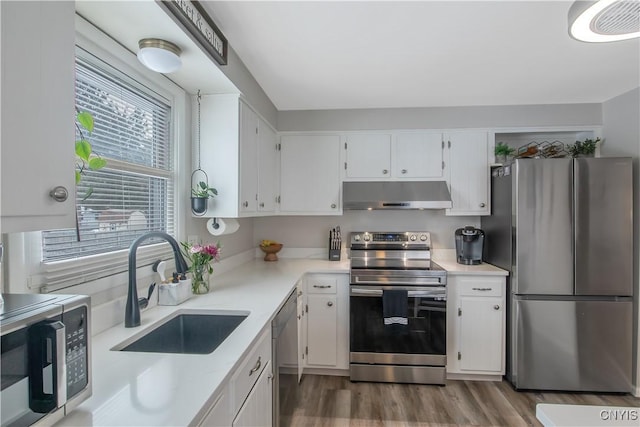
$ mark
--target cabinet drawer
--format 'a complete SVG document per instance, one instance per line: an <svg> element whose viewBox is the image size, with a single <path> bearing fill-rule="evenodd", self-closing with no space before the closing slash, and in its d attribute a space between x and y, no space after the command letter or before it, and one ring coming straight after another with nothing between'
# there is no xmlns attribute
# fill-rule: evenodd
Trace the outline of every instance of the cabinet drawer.
<svg viewBox="0 0 640 427"><path fill-rule="evenodd" d="M337 284L337 278L329 276L318 276L314 275L306 279L307 287L307 294L336 294Z"/></svg>
<svg viewBox="0 0 640 427"><path fill-rule="evenodd" d="M239 409L242 405L253 386L260 376L262 371L271 359L271 328L269 326L251 352L243 361L232 377L231 383L233 400L232 403L232 414L236 414Z"/></svg>
<svg viewBox="0 0 640 427"><path fill-rule="evenodd" d="M504 277L481 277L475 276L472 278L459 278L458 283L458 292L460 296L500 296L504 295L505 281Z"/></svg>

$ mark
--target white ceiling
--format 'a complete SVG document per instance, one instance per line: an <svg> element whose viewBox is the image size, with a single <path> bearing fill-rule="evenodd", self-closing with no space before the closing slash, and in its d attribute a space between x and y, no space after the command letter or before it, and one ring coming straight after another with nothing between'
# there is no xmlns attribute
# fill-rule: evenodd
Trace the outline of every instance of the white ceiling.
<svg viewBox="0 0 640 427"><path fill-rule="evenodd" d="M279 110L542 104L602 102L639 86L639 40L601 44L589 44L570 39L567 30L567 14L572 1L451 1L362 1L358 2L264 1L201 1L236 52Z"/></svg>

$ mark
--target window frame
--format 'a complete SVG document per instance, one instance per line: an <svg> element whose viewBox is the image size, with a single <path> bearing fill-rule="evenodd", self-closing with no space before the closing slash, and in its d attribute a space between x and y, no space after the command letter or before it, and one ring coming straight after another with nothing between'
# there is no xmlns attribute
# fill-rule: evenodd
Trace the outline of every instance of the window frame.
<svg viewBox="0 0 640 427"><path fill-rule="evenodd" d="M88 55L90 61L97 60L124 77L138 88L155 93L169 102L171 107L172 171L174 189L173 198L174 237L179 241L183 239L185 227L185 211L179 207L186 206L186 197L183 190L186 182L185 171L186 162L189 158L187 140L189 129L187 119L188 93L164 75L152 72L139 63L136 56L117 42L76 14L76 55ZM92 294L110 289L121 284L127 273L128 257L128 250L119 250L75 259L43 263L42 258L42 232L22 233L21 239L12 239L14 244L22 247L25 262L23 267L24 281L27 287L45 293L73 287L75 291ZM158 259L164 259L173 265L173 254L167 242L141 246L137 252L137 270L150 270L149 265ZM100 274L101 278L95 273L96 267L106 263L110 269L109 275Z"/></svg>

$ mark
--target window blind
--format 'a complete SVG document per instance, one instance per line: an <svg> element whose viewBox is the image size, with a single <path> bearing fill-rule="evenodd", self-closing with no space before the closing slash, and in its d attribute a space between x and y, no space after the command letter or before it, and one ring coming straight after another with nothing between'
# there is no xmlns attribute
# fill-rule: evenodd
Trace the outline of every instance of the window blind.
<svg viewBox="0 0 640 427"><path fill-rule="evenodd" d="M86 171L76 189L76 203L80 242L75 229L51 230L42 232L42 260L45 266L48 288L58 281L68 280L68 273L60 269L60 261L79 259L112 252L127 249L136 238L150 231L163 231L174 235L174 182L171 135L171 104L154 92L143 90L140 84L130 79L98 60L76 56L76 105L79 110L91 113L94 119L94 132L83 135L91 143L93 152L108 160L104 169ZM103 257L108 264L103 266L103 276L127 269L118 257ZM90 277L94 279L101 274L92 270ZM90 188L93 192L88 198L84 198ZM82 137L78 129L76 138ZM151 239L146 244L156 243Z"/></svg>

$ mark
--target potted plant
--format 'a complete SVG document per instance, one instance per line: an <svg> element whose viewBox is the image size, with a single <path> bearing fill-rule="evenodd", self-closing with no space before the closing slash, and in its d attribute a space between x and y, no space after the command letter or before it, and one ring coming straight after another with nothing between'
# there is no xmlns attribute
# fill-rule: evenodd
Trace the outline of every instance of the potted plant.
<svg viewBox="0 0 640 427"><path fill-rule="evenodd" d="M496 163L506 163L507 157L512 155L515 153L515 149L502 142L499 142L495 145L494 152L496 159Z"/></svg>
<svg viewBox="0 0 640 427"><path fill-rule="evenodd" d="M207 203L208 199L213 197L218 194L216 189L210 186L204 181L200 181L196 187L192 188L191 207L193 213L197 215L201 215L205 213L207 209Z"/></svg>
<svg viewBox="0 0 640 427"><path fill-rule="evenodd" d="M588 138L583 141L576 141L576 143L572 145L568 145L567 149L573 158L580 157L594 157L596 146L600 141L599 137L594 140Z"/></svg>

